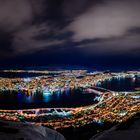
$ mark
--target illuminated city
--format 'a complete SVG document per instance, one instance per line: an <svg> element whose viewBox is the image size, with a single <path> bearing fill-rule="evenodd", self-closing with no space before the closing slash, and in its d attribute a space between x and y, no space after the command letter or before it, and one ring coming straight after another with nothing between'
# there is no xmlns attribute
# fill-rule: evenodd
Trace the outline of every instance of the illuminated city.
<svg viewBox="0 0 140 140"><path fill-rule="evenodd" d="M0 140L92 140L140 140L140 0L0 0Z"/></svg>
<svg viewBox="0 0 140 140"><path fill-rule="evenodd" d="M140 102L139 98L140 96L139 87L135 88L135 91L128 91L130 92L123 91L117 92L119 91L114 91L100 87L101 83L107 80L109 81L114 78L120 79L121 78L130 78L131 82L135 82L136 78L140 81L140 71L131 71L118 73L104 72L91 72L89 73L85 70L75 70L71 71L57 71L59 72L51 71L25 71L28 73L42 73L42 76L26 78L0 78L0 88L1 94L9 94L5 92L12 92L24 94L28 97L32 96L29 100L34 96L34 94L42 94L47 97L51 96L54 94L58 95L59 94L64 94L66 90L68 91L73 89L77 89L81 90L82 94L91 94L96 95L91 104L82 106L74 107L58 107L52 108L54 107L31 108L22 109L22 108L16 110L0 109L0 118L13 121L21 121L28 122L33 124L46 126L57 130L72 127L74 128L83 126L94 122L99 123L111 122L112 123L120 123L126 121L133 116L139 112L140 108ZM11 71L1 71L8 74L8 72L15 73L25 72L23 71L15 71L9 70ZM43 74L49 74L54 73L56 74L52 76Z"/></svg>

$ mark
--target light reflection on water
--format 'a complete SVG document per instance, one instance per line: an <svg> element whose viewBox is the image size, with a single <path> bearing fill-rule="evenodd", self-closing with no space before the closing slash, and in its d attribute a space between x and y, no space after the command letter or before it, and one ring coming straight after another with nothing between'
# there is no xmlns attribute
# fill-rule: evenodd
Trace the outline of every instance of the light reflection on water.
<svg viewBox="0 0 140 140"><path fill-rule="evenodd" d="M83 91L76 89L70 90L72 89L66 88L63 92L60 90L59 90L55 92L47 92L49 91L41 92L31 93L13 92L1 92L0 97L0 108L3 109L15 109L32 108L49 107L75 107L88 105L93 104L95 103L93 99L98 95L94 94L83 94Z"/></svg>
<svg viewBox="0 0 140 140"><path fill-rule="evenodd" d="M52 94L51 96L49 93L44 92L43 95L43 101L45 102L49 102L51 98Z"/></svg>
<svg viewBox="0 0 140 140"><path fill-rule="evenodd" d="M135 89L140 87L140 77L138 76L134 76L136 77L117 77L119 78L114 77L109 80L107 79L104 81L103 81L99 84L96 86L102 87L106 89L112 90L115 91L134 91Z"/></svg>

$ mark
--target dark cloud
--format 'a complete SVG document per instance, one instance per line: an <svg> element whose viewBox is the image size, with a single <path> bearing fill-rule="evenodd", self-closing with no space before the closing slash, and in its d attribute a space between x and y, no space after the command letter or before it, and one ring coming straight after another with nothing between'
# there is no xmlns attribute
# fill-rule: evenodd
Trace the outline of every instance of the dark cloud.
<svg viewBox="0 0 140 140"><path fill-rule="evenodd" d="M117 0L119 1L112 0L108 0L103 3L97 4L95 7L94 5L85 12L74 19L67 29L74 32L73 39L74 42L82 42L83 40L87 40L89 41L88 43L84 44L82 44L78 47L82 48L84 46L88 53L89 52L97 53L101 54L106 53L126 53L131 52L131 51L136 49L140 49L140 43L139 41L140 37L139 33L140 17L139 12L140 14L140 1L134 0L135 1L127 0ZM95 42L96 39L101 39L101 41L97 41ZM89 40L95 40L92 43Z"/></svg>
<svg viewBox="0 0 140 140"><path fill-rule="evenodd" d="M140 4L140 2L136 0L132 1L128 0L119 1L121 0L116 1L112 0L108 0L104 2L106 3L99 4L89 9L89 10L78 17L72 22L69 28L71 30L74 32L75 32L75 36L73 38L76 40L90 39L97 38L105 38L114 37L122 35L131 27L135 27L140 25L140 20L139 16L140 8L139 10Z"/></svg>
<svg viewBox="0 0 140 140"><path fill-rule="evenodd" d="M33 55L33 54L39 58L38 53L43 54L47 54L49 58L61 55L61 60L59 61L63 61L64 57L68 56L72 57L72 54L79 57L81 59L93 60L93 55L99 56L104 55L120 55L125 54L138 56L140 48L140 7L140 1L138 0L82 0L41 0L37 1L33 0L0 0L0 57L4 59L10 57L10 58L14 57L16 59L18 56L23 57ZM78 62L80 60L77 58ZM72 58L76 59L75 57Z"/></svg>
<svg viewBox="0 0 140 140"><path fill-rule="evenodd" d="M140 26L138 26L136 27L131 28L128 30L128 34L132 34L135 35L135 34L140 35Z"/></svg>
<svg viewBox="0 0 140 140"><path fill-rule="evenodd" d="M10 44L2 44L6 41L2 37L3 42L0 42L1 45L2 46L5 46L5 48L12 48L13 51L11 52L6 49L10 57L12 53L14 57L15 56L19 54L29 53L33 53L48 46L52 46L57 44L61 44L63 42L62 38L61 40L54 39L50 40L49 37L47 38L49 35L52 29L50 25L49 26L49 21L42 22L42 20L45 10L48 9L44 4L46 2L43 0L36 2L32 0L24 0L21 2L17 0L12 0L14 1L7 0L3 1L1 0L0 3L0 29L2 29L6 34L8 31L7 38L5 35L5 37L9 43ZM41 36L46 36L46 38L45 39L41 38ZM1 48L1 52L3 52L3 51L2 47ZM40 38L40 40L39 40L35 38ZM11 35L11 37L8 36Z"/></svg>
<svg viewBox="0 0 140 140"><path fill-rule="evenodd" d="M65 0L64 1L62 5L62 11L66 19L71 21L71 19L72 21L74 17L75 18L80 15L87 11L87 10L93 6L95 6L100 3L103 3L103 0L73 0L69 1Z"/></svg>

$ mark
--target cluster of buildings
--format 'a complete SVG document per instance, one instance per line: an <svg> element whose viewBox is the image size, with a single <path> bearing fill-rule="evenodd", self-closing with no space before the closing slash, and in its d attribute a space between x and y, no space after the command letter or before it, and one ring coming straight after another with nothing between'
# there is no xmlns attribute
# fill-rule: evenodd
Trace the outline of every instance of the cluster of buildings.
<svg viewBox="0 0 140 140"><path fill-rule="evenodd" d="M139 98L134 98L135 95L140 96L140 92L134 93L122 93L110 91L102 91L101 97L100 101L96 104L91 105L87 106L71 108L47 108L19 110L0 110L0 118L15 121L24 121L32 123L39 125L42 125L56 129L62 128L77 127L83 126L94 122L101 123L107 122L116 123L126 121L137 113L140 109L140 102ZM80 71L80 75L78 71L72 72L63 72L56 76L43 76L28 78L0 78L0 91L9 90L14 90L18 91L29 92L29 93L38 91L49 92L49 93L54 92L57 90L65 90L65 88L71 88L80 87L87 88L95 86L106 79L110 79L114 76L118 78L122 76L134 76L135 74L139 74L139 72L134 72L136 73L131 72L123 73L108 73L110 72L105 73L101 72L102 73L87 73L84 71Z"/></svg>
<svg viewBox="0 0 140 140"><path fill-rule="evenodd" d="M106 79L110 79L113 77L118 77L130 75L131 74L124 73L120 73L116 75L116 73L105 72L101 72L87 73L87 71L85 70L74 70L70 71L57 71L59 72L52 71L54 72L46 71L27 71L28 73L40 73L45 74L42 76L33 77L27 78L0 78L0 91L18 91L30 93L39 92L45 92L49 94L50 94L56 91L62 91L66 89L66 88L70 88L72 89L76 87L89 87L93 86L100 85L102 81L103 81ZM26 71L18 70L19 71L12 70L10 71L3 71L6 73L10 72L19 73L26 72ZM57 75L45 75L46 74L51 74L55 73L56 74L57 72Z"/></svg>
<svg viewBox="0 0 140 140"><path fill-rule="evenodd" d="M3 91L8 91L6 90L13 91L19 91L24 92L33 93L38 91L51 93L59 90L62 91L66 89L64 88L70 88L72 89L76 87L89 87L96 84L98 82L102 79L110 77L112 75L102 73L94 75L89 75L84 71L80 70L82 71L71 71L63 72L56 76L45 76L47 75L42 76L27 78L1 78L0 81L0 90Z"/></svg>

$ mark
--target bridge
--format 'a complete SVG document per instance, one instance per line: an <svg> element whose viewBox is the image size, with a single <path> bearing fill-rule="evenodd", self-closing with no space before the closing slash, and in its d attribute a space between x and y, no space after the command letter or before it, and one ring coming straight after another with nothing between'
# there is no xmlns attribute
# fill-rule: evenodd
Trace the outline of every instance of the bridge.
<svg viewBox="0 0 140 140"><path fill-rule="evenodd" d="M36 116L51 115L63 116L67 116L71 114L72 112L77 110L77 108L40 108L36 109L29 109L15 110L0 110L0 112L7 113L11 113L26 114Z"/></svg>
<svg viewBox="0 0 140 140"><path fill-rule="evenodd" d="M94 93L100 95L101 95L105 92L114 92L112 91L101 87L93 86L87 86L89 87L84 88L86 87L79 87L81 88L85 91L90 93Z"/></svg>

